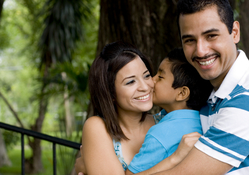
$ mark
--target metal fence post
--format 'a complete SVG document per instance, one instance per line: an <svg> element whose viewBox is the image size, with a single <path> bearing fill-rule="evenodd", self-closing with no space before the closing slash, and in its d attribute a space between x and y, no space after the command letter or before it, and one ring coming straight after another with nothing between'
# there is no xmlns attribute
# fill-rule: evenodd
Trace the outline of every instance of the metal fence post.
<svg viewBox="0 0 249 175"><path fill-rule="evenodd" d="M25 175L25 159L24 144L24 135L25 134L21 133L21 160L22 166L21 164L22 168L22 175Z"/></svg>

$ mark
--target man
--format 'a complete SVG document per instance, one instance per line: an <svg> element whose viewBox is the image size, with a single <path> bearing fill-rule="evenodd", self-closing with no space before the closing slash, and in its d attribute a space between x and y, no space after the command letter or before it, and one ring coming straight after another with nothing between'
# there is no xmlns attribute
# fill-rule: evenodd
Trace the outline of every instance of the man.
<svg viewBox="0 0 249 175"><path fill-rule="evenodd" d="M190 64L194 66L202 78L210 81L214 89L209 98L208 105L201 110L201 118L204 134L195 145L195 146L183 161L175 167L169 170L157 174L198 175L212 174L217 175L221 174L236 175L249 175L249 78L249 62L244 52L236 49L236 45L240 39L240 29L239 22L233 20L233 13L228 0L178 0L178 21L181 40L185 55Z"/></svg>

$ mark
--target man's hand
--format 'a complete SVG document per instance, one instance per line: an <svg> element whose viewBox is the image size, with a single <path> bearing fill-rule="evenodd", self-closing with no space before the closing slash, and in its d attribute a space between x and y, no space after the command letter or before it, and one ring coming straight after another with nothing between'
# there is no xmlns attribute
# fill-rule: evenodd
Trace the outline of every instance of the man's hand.
<svg viewBox="0 0 249 175"><path fill-rule="evenodd" d="M86 175L86 172L84 164L84 160L82 154L83 156L82 147L81 145L80 150L81 156L76 159L75 166L75 170L78 175Z"/></svg>

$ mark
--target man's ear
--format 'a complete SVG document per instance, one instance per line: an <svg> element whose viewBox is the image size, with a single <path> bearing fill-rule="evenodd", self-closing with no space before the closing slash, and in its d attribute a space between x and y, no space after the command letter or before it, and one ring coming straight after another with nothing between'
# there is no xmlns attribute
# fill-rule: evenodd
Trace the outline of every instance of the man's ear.
<svg viewBox="0 0 249 175"><path fill-rule="evenodd" d="M235 45L236 44L240 41L240 25L238 21L234 21L233 26L232 34Z"/></svg>
<svg viewBox="0 0 249 175"><path fill-rule="evenodd" d="M178 88L179 90L178 94L176 98L176 101L183 101L188 99L190 94L190 90L187 86L183 86L183 87Z"/></svg>

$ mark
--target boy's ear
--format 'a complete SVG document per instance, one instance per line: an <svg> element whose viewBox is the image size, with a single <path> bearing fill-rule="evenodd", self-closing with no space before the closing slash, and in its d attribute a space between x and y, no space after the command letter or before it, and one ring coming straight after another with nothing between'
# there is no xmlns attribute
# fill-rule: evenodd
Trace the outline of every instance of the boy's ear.
<svg viewBox="0 0 249 175"><path fill-rule="evenodd" d="M178 94L176 98L176 101L183 101L188 99L190 94L190 89L186 86L182 86L184 87L180 87L179 90Z"/></svg>

